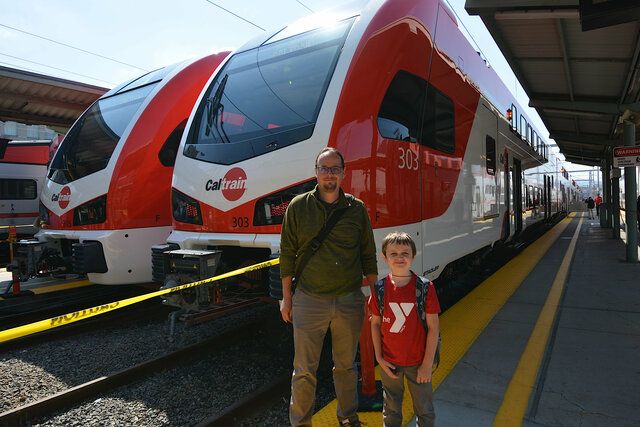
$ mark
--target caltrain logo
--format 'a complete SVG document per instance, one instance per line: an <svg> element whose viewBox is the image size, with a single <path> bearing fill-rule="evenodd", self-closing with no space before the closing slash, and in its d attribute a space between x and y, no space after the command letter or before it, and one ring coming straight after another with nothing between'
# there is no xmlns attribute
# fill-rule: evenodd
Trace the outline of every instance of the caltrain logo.
<svg viewBox="0 0 640 427"><path fill-rule="evenodd" d="M65 209L68 205L70 201L71 191L69 187L65 186L60 192L59 194L56 193L52 194L51 201L58 201L58 203L61 209Z"/></svg>
<svg viewBox="0 0 640 427"><path fill-rule="evenodd" d="M247 177L244 170L236 167L228 171L224 177L217 180L210 179L205 183L205 191L221 191L223 196L230 201L236 201L243 195L246 190L246 183Z"/></svg>

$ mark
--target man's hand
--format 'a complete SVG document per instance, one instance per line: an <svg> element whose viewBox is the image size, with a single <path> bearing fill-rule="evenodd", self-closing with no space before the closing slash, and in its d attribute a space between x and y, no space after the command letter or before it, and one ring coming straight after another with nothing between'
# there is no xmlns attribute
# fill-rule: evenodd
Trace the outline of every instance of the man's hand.
<svg viewBox="0 0 640 427"><path fill-rule="evenodd" d="M284 297L280 302L280 310L282 317L285 322L292 322L292 300L290 296L288 297Z"/></svg>

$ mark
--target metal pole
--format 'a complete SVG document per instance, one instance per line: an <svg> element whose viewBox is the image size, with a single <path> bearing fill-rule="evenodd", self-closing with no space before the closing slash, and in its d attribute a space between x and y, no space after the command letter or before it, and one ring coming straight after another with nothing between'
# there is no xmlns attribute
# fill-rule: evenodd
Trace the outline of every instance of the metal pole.
<svg viewBox="0 0 640 427"><path fill-rule="evenodd" d="M601 206L601 212L603 215L601 221L601 226L605 228L612 228L611 213L611 207L612 203L611 198L611 160L607 157L605 159L603 171L603 200L604 210Z"/></svg>
<svg viewBox="0 0 640 427"><path fill-rule="evenodd" d="M636 194L636 167L625 167L625 210L626 216L627 232L627 262L638 262L638 232L637 217ZM624 138L625 146L635 146L635 125L630 122L624 122Z"/></svg>
<svg viewBox="0 0 640 427"><path fill-rule="evenodd" d="M620 217L619 192L619 188L620 168L614 168L612 172L612 216L613 238L616 239L620 239Z"/></svg>

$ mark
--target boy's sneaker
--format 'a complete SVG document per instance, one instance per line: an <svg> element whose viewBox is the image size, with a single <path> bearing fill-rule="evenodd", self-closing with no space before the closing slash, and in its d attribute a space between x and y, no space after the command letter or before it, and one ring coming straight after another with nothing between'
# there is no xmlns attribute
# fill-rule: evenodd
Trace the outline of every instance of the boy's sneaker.
<svg viewBox="0 0 640 427"><path fill-rule="evenodd" d="M364 423L358 420L352 421L349 420L349 419L339 420L339 423L340 427L360 427L364 426Z"/></svg>

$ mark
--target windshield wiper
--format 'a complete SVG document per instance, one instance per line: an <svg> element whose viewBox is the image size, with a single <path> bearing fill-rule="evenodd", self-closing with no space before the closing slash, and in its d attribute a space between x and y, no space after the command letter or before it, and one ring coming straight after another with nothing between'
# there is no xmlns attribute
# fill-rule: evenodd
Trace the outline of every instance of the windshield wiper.
<svg viewBox="0 0 640 427"><path fill-rule="evenodd" d="M221 101L228 78L228 74L225 74L212 98L207 99L207 125L205 129L205 135L208 136L214 127L220 138L224 137L227 142L231 142L223 128L223 121L220 122L220 128L218 128L218 116L222 117L222 112L224 111L224 107Z"/></svg>

